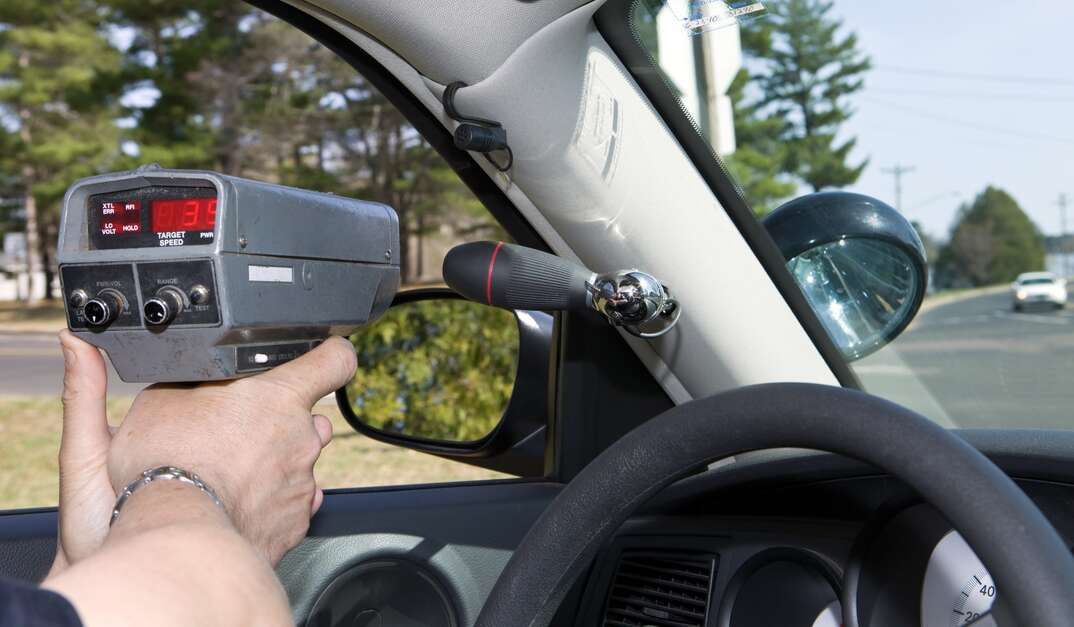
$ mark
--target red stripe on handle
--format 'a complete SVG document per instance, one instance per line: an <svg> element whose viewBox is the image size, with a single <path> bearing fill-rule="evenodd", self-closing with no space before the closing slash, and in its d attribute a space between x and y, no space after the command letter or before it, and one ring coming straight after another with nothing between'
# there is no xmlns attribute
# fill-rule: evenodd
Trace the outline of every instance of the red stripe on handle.
<svg viewBox="0 0 1074 627"><path fill-rule="evenodd" d="M504 241L499 241L491 254L487 275L486 290L486 296L487 304L491 306L492 304L492 285L493 271L497 255L504 244Z"/></svg>

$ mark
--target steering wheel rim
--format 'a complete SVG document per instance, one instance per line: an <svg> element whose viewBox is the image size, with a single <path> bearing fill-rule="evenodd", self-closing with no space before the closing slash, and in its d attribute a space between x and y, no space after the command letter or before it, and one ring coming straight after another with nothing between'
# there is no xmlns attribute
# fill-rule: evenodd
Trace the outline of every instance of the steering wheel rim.
<svg viewBox="0 0 1074 627"><path fill-rule="evenodd" d="M637 427L598 456L559 494L526 534L495 584L476 622L477 627L517 626L546 627L577 577L631 514L658 491L712 461L750 451L788 447L821 450L855 458L875 466L908 484L942 513L970 544L993 576L1013 617L1023 624L1038 627L1063 627L1074 613L1074 557L1034 503L999 468L966 442L911 410L855 390L804 383L775 383L745 387L678 406Z"/></svg>

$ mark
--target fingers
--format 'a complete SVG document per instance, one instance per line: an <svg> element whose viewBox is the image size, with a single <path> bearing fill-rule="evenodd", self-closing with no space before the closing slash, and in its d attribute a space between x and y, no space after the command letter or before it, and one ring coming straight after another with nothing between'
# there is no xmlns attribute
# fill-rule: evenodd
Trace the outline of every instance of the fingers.
<svg viewBox="0 0 1074 627"><path fill-rule="evenodd" d="M313 416L313 422L321 443L321 447L323 448L329 444L332 438L333 430L330 419L323 415L317 414Z"/></svg>
<svg viewBox="0 0 1074 627"><path fill-rule="evenodd" d="M304 402L310 407L320 399L342 387L353 378L357 363L353 347L349 341L341 337L333 336L308 353L256 377L260 379L284 385L295 390L301 395Z"/></svg>
<svg viewBox="0 0 1074 627"><path fill-rule="evenodd" d="M332 438L332 426L330 420L326 416L316 413L313 417L313 424L320 440L322 449L328 445ZM311 509L311 516L316 514L323 502L324 496L322 489L318 488L315 491Z"/></svg>
<svg viewBox="0 0 1074 627"><path fill-rule="evenodd" d="M100 351L95 347L77 338L68 330L63 330L59 337L65 363L63 386L63 426L61 440L61 466L66 458L76 460L106 454L111 437L106 413L107 371Z"/></svg>

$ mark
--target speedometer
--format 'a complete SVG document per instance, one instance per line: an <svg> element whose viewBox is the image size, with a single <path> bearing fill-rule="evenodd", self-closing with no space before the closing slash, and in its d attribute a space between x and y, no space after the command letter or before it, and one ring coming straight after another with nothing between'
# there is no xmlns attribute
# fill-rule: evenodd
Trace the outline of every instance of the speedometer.
<svg viewBox="0 0 1074 627"><path fill-rule="evenodd" d="M923 627L955 627L972 623L977 627L997 627L995 622L990 616L979 620L982 615L991 609L996 593L996 588L991 576L961 535L951 530L937 544L929 559L922 588L921 607L921 623Z"/></svg>

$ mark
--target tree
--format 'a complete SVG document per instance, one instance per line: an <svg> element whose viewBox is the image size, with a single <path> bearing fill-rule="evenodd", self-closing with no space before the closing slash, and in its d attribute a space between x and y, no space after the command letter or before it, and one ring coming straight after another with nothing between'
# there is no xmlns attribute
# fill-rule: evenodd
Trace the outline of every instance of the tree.
<svg viewBox="0 0 1074 627"><path fill-rule="evenodd" d="M275 171L283 183L383 202L393 207L399 216L403 281L415 281L422 266L422 238L448 223L456 234L488 230L491 221L486 210L462 184L455 173L385 97L332 52L320 46L286 24L276 21L257 21L251 29L251 48L242 54L261 60L261 74L248 79L249 92L243 97L243 135L247 143L243 168L266 172Z"/></svg>
<svg viewBox="0 0 1074 627"><path fill-rule="evenodd" d="M926 258L930 263L934 263L937 258L939 250L939 246L935 239L925 230L923 225L915 220L910 222L921 240L925 250Z"/></svg>
<svg viewBox="0 0 1074 627"><path fill-rule="evenodd" d="M783 172L794 175L817 191L830 187L841 187L855 183L869 161L854 165L848 163L849 154L855 145L854 137L838 143L837 137L842 125L853 114L845 98L863 89L863 75L870 67L870 60L859 50L856 34L841 34L842 22L829 15L832 5L831 0L789 0L768 5L769 16L742 26L743 49L759 69L749 78L758 95L754 102L746 104L742 91L735 108L747 110L746 122L767 118L778 122L779 129L763 128L766 138L775 138L757 151L779 161ZM769 166L763 164L759 171L762 175Z"/></svg>
<svg viewBox="0 0 1074 627"><path fill-rule="evenodd" d="M130 29L134 37L125 53L124 77L127 87L155 88L160 94L150 106L132 108L128 113L136 123L129 136L138 145L138 153L128 165L144 162L158 162L166 167L211 169L231 174L241 174L243 170L243 97L249 93L249 81L265 71L260 59L251 58L253 27L263 14L242 2L213 0L187 0L183 2L147 2L143 0L107 0L109 22L116 26Z"/></svg>
<svg viewBox="0 0 1074 627"><path fill-rule="evenodd" d="M365 423L382 431L448 441L473 441L490 434L500 421L513 391L518 357L518 329L514 317L506 311L458 300L418 301L391 309L376 324L362 328L350 338L355 347L359 366L353 381L346 386L354 413Z"/></svg>
<svg viewBox="0 0 1074 627"><path fill-rule="evenodd" d="M1043 269L1045 260L1045 251L1041 234L1020 206L1007 192L989 185L971 204L961 207L948 244L941 249L936 272L946 284L957 283L960 278L976 286L1013 281L1019 273Z"/></svg>
<svg viewBox="0 0 1074 627"><path fill-rule="evenodd" d="M111 0L115 22L135 29L136 34L128 54L128 83L154 85L161 94L151 106L130 113L138 122L132 133L140 148L140 161L156 161L168 167L198 167L381 202L394 207L400 220L403 281L413 282L422 263L422 238L448 223L457 232L489 226L488 214L447 165L392 104L340 58L293 27L238 2L194 0L179 7L148 10L143 0Z"/></svg>
<svg viewBox="0 0 1074 627"><path fill-rule="evenodd" d="M0 156L0 169L16 174L24 209L31 299L35 293L36 274L46 272L46 294L51 296L51 264L45 264L56 229L60 199L71 181L105 170L118 157L118 130L114 123L113 79L120 66L119 54L104 37L95 4L84 0L5 0L0 6L0 113L1 117L14 128L14 149Z"/></svg>
<svg viewBox="0 0 1074 627"><path fill-rule="evenodd" d="M494 221L448 166L390 102L341 59L293 27L238 1L195 0L179 3L139 0L63 0L47 3L13 0L0 6L0 130L11 147L0 154L0 172L17 172L18 191L24 198L33 269L39 272L54 236L60 197L74 179L111 169L126 169L154 161L166 167L207 169L382 202L394 207L400 218L402 270L405 282L419 278L425 238L439 233L499 235ZM157 93L150 101L136 102L125 97L139 90Z"/></svg>
<svg viewBox="0 0 1074 627"><path fill-rule="evenodd" d="M727 92L733 103L733 115L737 147L735 152L722 159L732 178L740 187L745 197L756 215L763 216L772 211L780 202L795 193L796 184L783 173L783 164L786 158L784 146L779 139L783 124L781 120L763 115L759 105L747 102L744 93L751 78L747 69L741 69Z"/></svg>
<svg viewBox="0 0 1074 627"><path fill-rule="evenodd" d="M5 167L0 170L0 247L1 249L4 233L24 231L25 227L22 211L21 187L18 175ZM6 130L0 124L0 155L13 154L18 146L18 138L16 132Z"/></svg>

